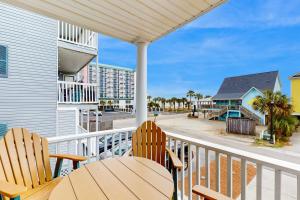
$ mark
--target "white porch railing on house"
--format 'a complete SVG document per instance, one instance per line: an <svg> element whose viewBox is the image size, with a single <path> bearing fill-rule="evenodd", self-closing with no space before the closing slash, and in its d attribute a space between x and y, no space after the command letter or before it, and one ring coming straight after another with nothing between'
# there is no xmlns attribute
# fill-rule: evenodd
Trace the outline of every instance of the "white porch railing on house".
<svg viewBox="0 0 300 200"><path fill-rule="evenodd" d="M283 173L291 175L295 180L295 199L300 200L300 165L261 155L240 150L185 136L173 133L167 132L167 144L178 156L182 161L186 163L187 168L177 172L179 176L177 184L177 188L180 194L179 199L187 199L192 200L192 188L193 184L192 180L195 179L198 185L201 179L204 179L206 187L210 187L210 176L214 173L216 184L216 188L210 188L219 192L221 191L221 157L225 157L226 163L226 180L222 180L222 183L227 185L226 190L227 196L232 197L233 189L233 161L240 161L240 199L245 200L247 189L247 166L252 165L256 170L256 186L255 195L257 200L263 199L263 169L267 168L274 172L274 182L269 184L273 184L274 188L274 199L277 200L283 199L281 193L284 186L281 181ZM59 146L64 144L67 145L67 151L74 149L72 153L76 153L80 155L84 155L88 157L88 162L115 156L120 156L130 148L131 144L131 133L135 130L135 126L130 128L118 129L65 136L48 138L50 145L56 145L56 151L60 154ZM211 172L210 163L214 160L216 168L214 172ZM201 174L200 167L205 167L205 174Z"/></svg>
<svg viewBox="0 0 300 200"><path fill-rule="evenodd" d="M84 83L70 82L62 81L58 81L58 88L57 86L58 92L58 103L72 104L89 103L98 103L98 88L97 84Z"/></svg>
<svg viewBox="0 0 300 200"><path fill-rule="evenodd" d="M58 21L58 39L62 41L68 42L74 44L87 47L96 49L98 44L97 45L98 42L97 33L85 28L84 28L71 24L62 21Z"/></svg>

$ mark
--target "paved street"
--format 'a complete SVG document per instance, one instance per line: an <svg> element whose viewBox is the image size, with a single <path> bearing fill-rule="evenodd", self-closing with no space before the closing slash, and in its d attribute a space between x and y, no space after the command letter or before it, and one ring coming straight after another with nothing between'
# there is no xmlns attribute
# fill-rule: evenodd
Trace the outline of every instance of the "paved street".
<svg viewBox="0 0 300 200"><path fill-rule="evenodd" d="M208 141L239 149L264 155L277 158L283 160L289 161L300 164L300 133L296 134L292 137L292 141L293 145L282 148L274 148L260 147L254 146L253 141L253 137L246 136L242 136L230 134L225 134L225 123L217 121L210 121L202 119L188 119L185 114L177 114L173 115L160 115L157 119L157 124L165 130L176 133ZM129 119L117 120L114 121L114 128L122 128L126 127L135 126L135 121L134 117ZM256 132L258 132L264 127L258 127ZM151 116L150 119L154 119Z"/></svg>

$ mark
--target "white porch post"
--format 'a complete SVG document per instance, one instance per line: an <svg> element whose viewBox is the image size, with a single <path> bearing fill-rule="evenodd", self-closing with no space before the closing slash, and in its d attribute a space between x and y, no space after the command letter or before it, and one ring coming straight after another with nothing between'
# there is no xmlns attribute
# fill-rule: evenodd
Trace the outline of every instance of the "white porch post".
<svg viewBox="0 0 300 200"><path fill-rule="evenodd" d="M138 42L137 45L137 57L136 78L136 125L139 126L145 121L147 120L147 51L148 43L146 42Z"/></svg>

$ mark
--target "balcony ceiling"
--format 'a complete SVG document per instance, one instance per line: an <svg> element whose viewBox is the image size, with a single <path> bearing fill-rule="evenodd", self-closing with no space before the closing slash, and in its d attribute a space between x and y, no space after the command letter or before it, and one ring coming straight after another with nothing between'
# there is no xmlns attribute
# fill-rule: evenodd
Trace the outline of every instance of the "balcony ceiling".
<svg viewBox="0 0 300 200"><path fill-rule="evenodd" d="M38 13L53 18L81 26L103 34L108 35L131 43L140 42L152 42L184 25L211 10L226 1L224 0L25 0L0 0L0 1Z"/></svg>

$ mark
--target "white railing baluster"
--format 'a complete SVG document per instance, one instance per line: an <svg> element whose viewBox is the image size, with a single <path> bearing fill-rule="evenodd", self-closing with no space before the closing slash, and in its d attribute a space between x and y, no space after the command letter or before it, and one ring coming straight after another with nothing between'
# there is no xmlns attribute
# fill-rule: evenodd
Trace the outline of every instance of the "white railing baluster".
<svg viewBox="0 0 300 200"><path fill-rule="evenodd" d="M185 180L184 182L185 176L185 170L181 170L181 199L183 200L185 196ZM184 141L179 142L181 143L181 162L184 163L185 163L185 156L184 149L185 151L184 145Z"/></svg>
<svg viewBox="0 0 300 200"><path fill-rule="evenodd" d="M67 144L67 154L72 154L70 151L70 141L68 141ZM71 172L71 168L72 170L71 165L71 161L69 160L67 160L68 164L68 172Z"/></svg>
<svg viewBox="0 0 300 200"><path fill-rule="evenodd" d="M81 152L81 140L76 139L78 140L76 140L77 148L77 155L82 155Z"/></svg>
<svg viewBox="0 0 300 200"><path fill-rule="evenodd" d="M275 169L275 181L274 190L275 200L280 200L281 198L281 171L277 169Z"/></svg>
<svg viewBox="0 0 300 200"><path fill-rule="evenodd" d="M89 98L88 102L91 102L91 86L89 84L88 88L89 86Z"/></svg>
<svg viewBox="0 0 300 200"><path fill-rule="evenodd" d="M115 136L116 135L112 134L112 148L111 146L112 157L114 157L115 153L114 148L115 150Z"/></svg>
<svg viewBox="0 0 300 200"><path fill-rule="evenodd" d="M107 152L107 135L105 135L104 138L104 152Z"/></svg>
<svg viewBox="0 0 300 200"><path fill-rule="evenodd" d="M241 200L245 200L246 198L246 194L247 178L247 168L246 161L245 159L241 159L241 171L240 169L241 175Z"/></svg>
<svg viewBox="0 0 300 200"><path fill-rule="evenodd" d="M192 150L191 148L192 146L189 142L188 147L188 167L189 165L188 170L188 191L189 189L188 194L188 199L191 200L192 200L192 172L193 174L192 169Z"/></svg>
<svg viewBox="0 0 300 200"><path fill-rule="evenodd" d="M97 107L96 112L96 132L100 131L99 130L99 112Z"/></svg>
<svg viewBox="0 0 300 200"><path fill-rule="evenodd" d="M128 140L129 140L128 136L129 138L129 134L126 130L125 137L125 142L126 148L125 148L127 153L128 149L129 150Z"/></svg>
<svg viewBox="0 0 300 200"><path fill-rule="evenodd" d="M71 24L68 24L68 30L69 28L68 33L68 40L71 41Z"/></svg>
<svg viewBox="0 0 300 200"><path fill-rule="evenodd" d="M196 184L199 185L201 184L201 166L200 151L200 147L196 147ZM200 198L198 194L197 196L197 200L200 200Z"/></svg>
<svg viewBox="0 0 300 200"><path fill-rule="evenodd" d="M97 136L96 139L96 147L95 151L96 155L95 155L97 160L100 160L100 156L99 149L100 144L99 139L100 141L100 136Z"/></svg>
<svg viewBox="0 0 300 200"><path fill-rule="evenodd" d="M256 200L261 200L262 198L262 165L259 163L257 163L256 166Z"/></svg>
<svg viewBox="0 0 300 200"><path fill-rule="evenodd" d="M121 149L122 139L122 135L120 131L119 136L119 143L118 147L119 145L118 155L121 156Z"/></svg>
<svg viewBox="0 0 300 200"><path fill-rule="evenodd" d="M75 31L75 43L79 43L78 38L78 26L76 24Z"/></svg>
<svg viewBox="0 0 300 200"><path fill-rule="evenodd" d="M228 197L232 197L232 162L231 155L228 155L227 153L227 195Z"/></svg>
<svg viewBox="0 0 300 200"><path fill-rule="evenodd" d="M91 138L88 138L87 141L87 151L88 163L90 163L91 159Z"/></svg>
<svg viewBox="0 0 300 200"><path fill-rule="evenodd" d="M87 112L87 129L86 129L89 133L90 131L90 110L88 107Z"/></svg>
<svg viewBox="0 0 300 200"><path fill-rule="evenodd" d="M58 83L58 102L61 102L61 83Z"/></svg>
<svg viewBox="0 0 300 200"><path fill-rule="evenodd" d="M66 102L69 102L68 97L69 96L68 93L68 85L69 84L65 83L65 94L66 92L65 97L66 95L65 99L66 97Z"/></svg>
<svg viewBox="0 0 300 200"><path fill-rule="evenodd" d="M210 162L209 155L209 151L206 147L205 149L205 186L208 188L210 188Z"/></svg>
<svg viewBox="0 0 300 200"><path fill-rule="evenodd" d="M220 153L216 151L215 153L216 169L216 191L219 192L220 192L220 169L221 171L220 166Z"/></svg>
<svg viewBox="0 0 300 200"><path fill-rule="evenodd" d="M74 36L74 25L72 25L72 36L71 41L74 42L76 41L73 39L75 39Z"/></svg>
<svg viewBox="0 0 300 200"><path fill-rule="evenodd" d="M85 45L89 46L88 45L88 31L89 30L85 29Z"/></svg>

